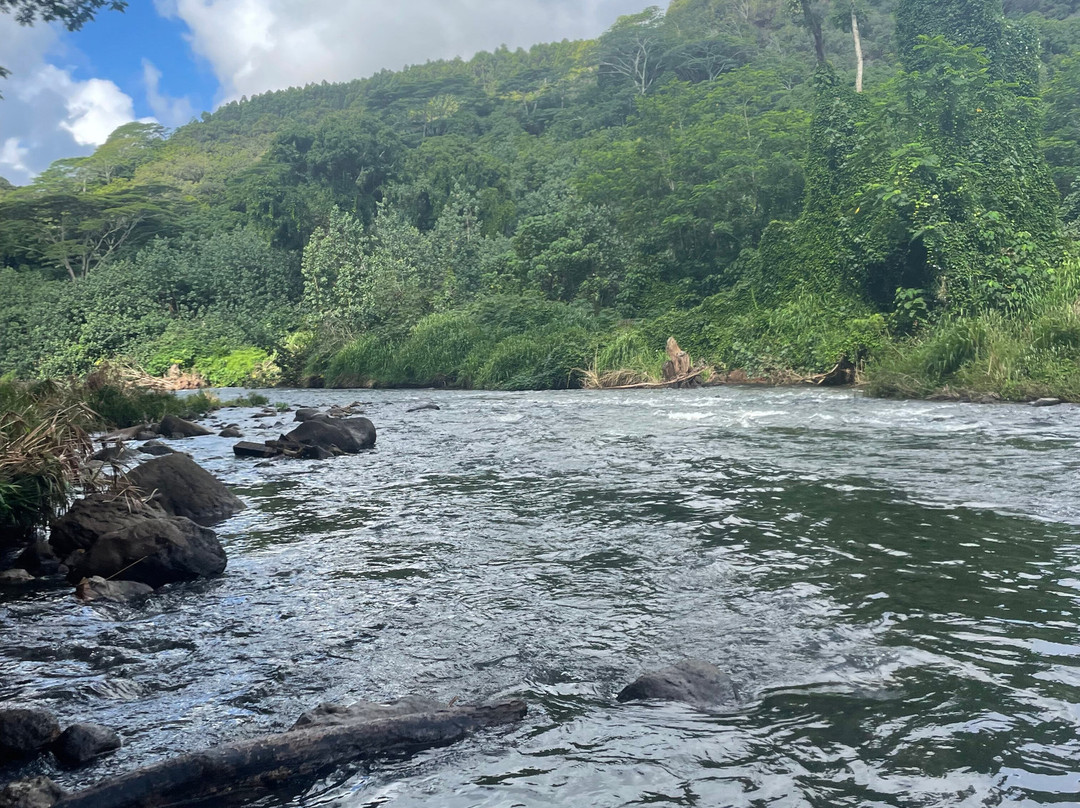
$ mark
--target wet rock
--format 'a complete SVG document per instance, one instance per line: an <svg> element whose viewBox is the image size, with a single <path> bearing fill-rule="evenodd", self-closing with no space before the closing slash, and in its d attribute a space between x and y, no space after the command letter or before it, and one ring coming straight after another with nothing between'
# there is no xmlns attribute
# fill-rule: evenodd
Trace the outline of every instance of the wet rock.
<svg viewBox="0 0 1080 808"><path fill-rule="evenodd" d="M148 428L136 433L134 437L134 441L151 441L159 437L158 433L154 430Z"/></svg>
<svg viewBox="0 0 1080 808"><path fill-rule="evenodd" d="M66 569L61 560L56 554L49 542L41 538L37 538L15 559L15 567L22 569L35 576L51 576L65 573Z"/></svg>
<svg viewBox="0 0 1080 808"><path fill-rule="evenodd" d="M418 697L408 697L387 703L375 703L363 701L348 705L325 703L303 714L295 723L291 729L299 729L315 726L337 726L357 722L372 721L399 716L436 711L445 708L446 705Z"/></svg>
<svg viewBox="0 0 1080 808"><path fill-rule="evenodd" d="M66 728L53 744L52 751L61 763L68 766L82 766L94 758L121 748L122 742L116 732L106 727L91 723L78 723Z"/></svg>
<svg viewBox="0 0 1080 808"><path fill-rule="evenodd" d="M172 415L166 415L157 426L157 432L161 435L178 439L212 435L211 431L200 425L193 423Z"/></svg>
<svg viewBox="0 0 1080 808"><path fill-rule="evenodd" d="M13 586L19 586L34 581L34 576L24 569L16 569L0 571L0 587Z"/></svg>
<svg viewBox="0 0 1080 808"><path fill-rule="evenodd" d="M307 446L317 446L329 452L336 450L348 454L354 454L374 446L376 441L376 430L371 421L365 418L343 418L337 419L326 416L321 416L303 422L295 429L283 437L285 441L301 444Z"/></svg>
<svg viewBox="0 0 1080 808"><path fill-rule="evenodd" d="M1060 405L1064 402L1060 399L1056 398L1040 398L1030 403L1030 406L1035 407L1048 407Z"/></svg>
<svg viewBox="0 0 1080 808"><path fill-rule="evenodd" d="M429 410L440 410L441 408L436 404L432 402L426 402L428 403L423 403L406 410L407 413L412 413Z"/></svg>
<svg viewBox="0 0 1080 808"><path fill-rule="evenodd" d="M222 429L218 434L218 436L224 438L230 438L234 439L243 437L243 434L236 425L230 425Z"/></svg>
<svg viewBox="0 0 1080 808"><path fill-rule="evenodd" d="M294 422L301 422L306 421L321 415L321 413L318 409L312 408L299 408L295 411L294 418Z"/></svg>
<svg viewBox="0 0 1080 808"><path fill-rule="evenodd" d="M50 543L58 558L64 559L73 552L90 548L101 536L142 519L158 518L161 514L152 509L134 506L129 501L119 498L111 498L101 493L76 501L64 516L51 524Z"/></svg>
<svg viewBox="0 0 1080 808"><path fill-rule="evenodd" d="M199 466L187 454L175 453L145 462L128 473L128 479L146 494L153 494L153 502L170 515L185 517L202 524L209 524L228 517L242 510L246 506L221 481Z"/></svg>
<svg viewBox="0 0 1080 808"><path fill-rule="evenodd" d="M9 783L0 793L0 808L51 808L58 803L65 793L57 784L47 777L38 777L33 779Z"/></svg>
<svg viewBox="0 0 1080 808"><path fill-rule="evenodd" d="M620 702L639 700L660 700L684 702L697 707L708 707L732 702L736 696L730 678L710 663L695 659L685 659L672 666L642 676L623 689L616 698Z"/></svg>
<svg viewBox="0 0 1080 808"><path fill-rule="evenodd" d="M139 448L138 451L152 456L163 456L175 453L175 450L157 440L151 440Z"/></svg>
<svg viewBox="0 0 1080 808"><path fill-rule="evenodd" d="M0 705L0 763L32 756L43 750L59 736L61 731L58 721L49 711L38 708L17 707L12 705Z"/></svg>
<svg viewBox="0 0 1080 808"><path fill-rule="evenodd" d="M161 517L132 522L116 531L103 535L85 553L72 555L69 580L77 581L95 576L143 583L155 589L169 583L219 575L226 569L227 557L214 532L186 518Z"/></svg>
<svg viewBox="0 0 1080 808"><path fill-rule="evenodd" d="M76 596L80 599L88 602L98 600L123 603L145 597L153 593L153 588L146 584L135 581L121 580L107 580L99 576L81 579L76 588Z"/></svg>
<svg viewBox="0 0 1080 808"><path fill-rule="evenodd" d="M140 440L137 436L143 433L150 432L152 436L156 436L156 433L151 425L147 424L141 424L127 428L116 430L106 434L99 438L99 441L104 444L118 442Z"/></svg>
<svg viewBox="0 0 1080 808"><path fill-rule="evenodd" d="M120 442L115 445L106 447L94 453L89 459L101 462L119 462L132 459L135 455Z"/></svg>
<svg viewBox="0 0 1080 808"><path fill-rule="evenodd" d="M233 447L234 455L238 457L269 458L273 457L281 453L279 449L265 443L261 444L247 441L242 441Z"/></svg>

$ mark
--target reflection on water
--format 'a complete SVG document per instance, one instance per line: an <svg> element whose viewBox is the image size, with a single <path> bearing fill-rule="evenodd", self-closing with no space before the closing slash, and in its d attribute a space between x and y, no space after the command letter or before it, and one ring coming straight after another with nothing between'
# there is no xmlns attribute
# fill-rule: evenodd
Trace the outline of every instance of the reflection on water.
<svg viewBox="0 0 1080 808"><path fill-rule="evenodd" d="M514 394L364 391L381 437L373 453L327 461L235 461L230 441L208 436L183 442L197 460L236 487L252 507L218 527L231 559L224 578L169 588L142 607L80 605L66 588L42 587L23 599L0 593L0 698L32 699L70 720L96 720L121 730L126 749L82 773L54 773L48 761L0 773L0 779L44 770L71 787L175 753L282 728L317 702L421 694L449 701L517 694L532 706L525 723L418 756L348 769L264 799L264 806L331 806L969 806L1080 803L1080 529L1080 418L1077 409L883 402L815 390L716 389L688 392ZM732 673L741 700L723 711L704 713L679 704L617 705L612 695L639 673L685 656L708 658ZM273 399L318 406L355 399L348 391L272 391ZM282 428L227 410L252 439L274 437ZM420 400L437 401L442 410L405 413Z"/></svg>

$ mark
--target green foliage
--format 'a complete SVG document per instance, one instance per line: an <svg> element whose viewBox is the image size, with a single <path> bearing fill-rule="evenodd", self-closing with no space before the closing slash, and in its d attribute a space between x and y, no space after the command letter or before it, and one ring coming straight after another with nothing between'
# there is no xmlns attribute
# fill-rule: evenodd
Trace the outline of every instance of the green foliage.
<svg viewBox="0 0 1080 808"><path fill-rule="evenodd" d="M275 361L277 356L258 348L249 347L235 350L223 356L213 356L201 358L195 362L194 368L214 387L272 387L280 380L281 372Z"/></svg>

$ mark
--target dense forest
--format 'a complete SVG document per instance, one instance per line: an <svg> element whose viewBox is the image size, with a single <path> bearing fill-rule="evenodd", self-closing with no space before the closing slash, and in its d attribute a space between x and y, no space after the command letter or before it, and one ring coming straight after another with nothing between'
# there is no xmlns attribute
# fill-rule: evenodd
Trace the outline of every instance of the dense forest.
<svg viewBox="0 0 1080 808"><path fill-rule="evenodd" d="M620 20L595 41L555 43L420 65L343 84L310 85L232 102L172 132L146 122L123 125L90 156L57 161L25 188L0 180L0 373L15 378L84 374L103 360L122 361L159 376L175 364L215 384L437 385L522 389L648 379L659 373L668 336L718 371L779 380L820 372L845 357L861 369L877 393L919 396L949 390L1009 397L1080 396L1080 1L1069 0L674 0Z"/></svg>

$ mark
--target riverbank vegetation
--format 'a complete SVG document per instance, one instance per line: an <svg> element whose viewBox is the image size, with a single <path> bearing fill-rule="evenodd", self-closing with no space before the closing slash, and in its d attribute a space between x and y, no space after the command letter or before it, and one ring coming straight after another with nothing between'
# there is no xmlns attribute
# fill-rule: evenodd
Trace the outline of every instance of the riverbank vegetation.
<svg viewBox="0 0 1080 808"><path fill-rule="evenodd" d="M266 404L262 396L225 402L203 392L180 397L167 392L149 390L128 382L116 368L105 366L81 380L47 380L31 382L0 381L0 549L24 539L35 527L47 524L49 519L65 509L76 487L85 493L112 486L114 477L98 475L89 460L94 451L92 432L160 422L167 414L191 419L225 406Z"/></svg>
<svg viewBox="0 0 1080 808"><path fill-rule="evenodd" d="M152 123L127 123L90 156L59 161L24 188L0 187L0 375L23 379L87 374L102 360L121 360L158 377L176 365L216 386L291 384L447 386L520 389L626 384L659 378L669 336L715 373L781 380L824 372L846 356L878 395L927 396L944 390L971 396L1080 398L1077 256L1080 220L1080 8L1051 0L952 2L873 0L789 3L785 0L675 0L620 20L595 41L556 43L430 63L343 84L312 85L235 101L171 133Z"/></svg>

